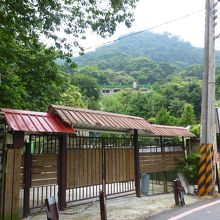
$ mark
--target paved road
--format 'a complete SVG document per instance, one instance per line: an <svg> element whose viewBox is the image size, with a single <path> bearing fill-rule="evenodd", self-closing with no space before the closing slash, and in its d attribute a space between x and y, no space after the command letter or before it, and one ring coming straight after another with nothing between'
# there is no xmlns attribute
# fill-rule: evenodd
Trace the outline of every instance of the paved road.
<svg viewBox="0 0 220 220"><path fill-rule="evenodd" d="M211 200L206 200L192 205L179 208L176 208L170 211L165 212L158 215L147 218L145 219L148 220L196 220L220 220L220 199L209 199Z"/></svg>

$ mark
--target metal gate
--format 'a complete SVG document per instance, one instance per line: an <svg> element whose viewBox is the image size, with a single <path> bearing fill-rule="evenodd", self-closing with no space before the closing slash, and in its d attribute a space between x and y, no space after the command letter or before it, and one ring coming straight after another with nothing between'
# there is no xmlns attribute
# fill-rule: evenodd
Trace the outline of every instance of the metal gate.
<svg viewBox="0 0 220 220"><path fill-rule="evenodd" d="M89 137L84 137L68 137L67 144L67 182L66 201L69 203L81 203L86 200L98 197L100 190L105 191L107 197L118 195L126 194L135 190L134 181L134 152L131 138L111 138Z"/></svg>
<svg viewBox="0 0 220 220"><path fill-rule="evenodd" d="M24 158L24 192L23 209L25 214L29 213L30 211L40 207L44 204L44 200L49 197L54 196L57 198L58 189L57 182L58 153L59 151L59 136L55 135L35 134L31 134L29 138L29 143L26 144Z"/></svg>

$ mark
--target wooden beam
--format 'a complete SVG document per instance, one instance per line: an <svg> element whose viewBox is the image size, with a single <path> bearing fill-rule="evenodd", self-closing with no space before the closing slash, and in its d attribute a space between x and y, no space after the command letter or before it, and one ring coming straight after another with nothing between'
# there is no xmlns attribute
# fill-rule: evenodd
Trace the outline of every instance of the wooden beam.
<svg viewBox="0 0 220 220"><path fill-rule="evenodd" d="M13 148L23 148L24 146L24 132L22 131L17 131L13 133Z"/></svg>

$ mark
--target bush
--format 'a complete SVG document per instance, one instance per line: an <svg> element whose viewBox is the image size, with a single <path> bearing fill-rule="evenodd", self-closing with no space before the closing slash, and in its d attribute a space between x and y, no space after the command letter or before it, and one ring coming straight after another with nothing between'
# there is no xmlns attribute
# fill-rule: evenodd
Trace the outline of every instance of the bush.
<svg viewBox="0 0 220 220"><path fill-rule="evenodd" d="M199 166L199 160L201 156L198 154L192 153L191 155L186 158L178 158L178 160L177 171L183 174L187 180L189 184L193 185L197 184L198 176Z"/></svg>

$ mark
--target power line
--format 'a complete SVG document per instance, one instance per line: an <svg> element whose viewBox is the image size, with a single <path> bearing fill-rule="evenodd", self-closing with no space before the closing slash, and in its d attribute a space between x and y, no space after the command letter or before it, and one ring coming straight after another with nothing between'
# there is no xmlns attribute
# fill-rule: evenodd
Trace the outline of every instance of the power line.
<svg viewBox="0 0 220 220"><path fill-rule="evenodd" d="M111 40L104 43L88 47L82 49L84 50L84 51L96 48L107 45L108 44L119 41L120 40L128 38L139 34L153 29L158 28L165 25L176 22L177 21L181 20L194 15L200 13L202 11L204 11L204 9L200 9L200 10L195 11L180 17L164 22L154 26L148 28L125 36L117 38L118 39ZM82 51L77 51L79 52L73 52L75 53L79 53Z"/></svg>

